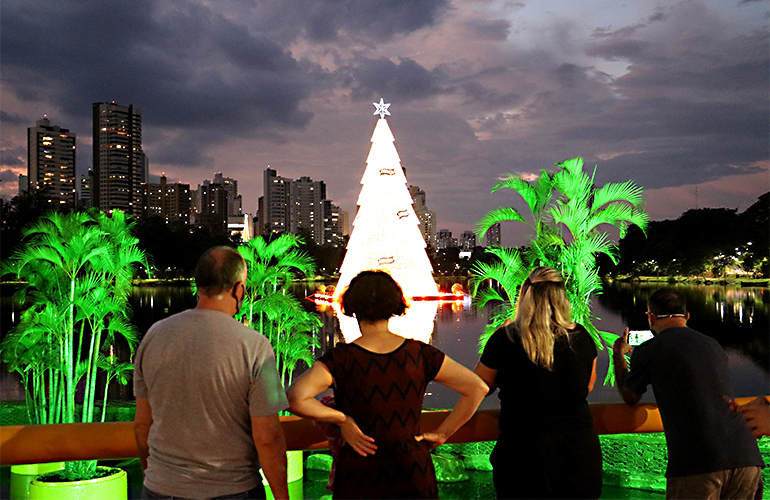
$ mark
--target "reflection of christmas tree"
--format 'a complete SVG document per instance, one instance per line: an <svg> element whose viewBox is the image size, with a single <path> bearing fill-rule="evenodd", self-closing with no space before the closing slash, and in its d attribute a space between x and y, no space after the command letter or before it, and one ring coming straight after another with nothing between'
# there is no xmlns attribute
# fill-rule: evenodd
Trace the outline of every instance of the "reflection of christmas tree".
<svg viewBox="0 0 770 500"><path fill-rule="evenodd" d="M384 117L391 114L387 111L388 105L381 99L380 103L374 103L380 116L371 140L372 145L367 161L367 166L361 182L362 186L358 201L359 210L356 216L344 260L340 270L341 277L337 287L337 294L341 292L361 270L379 269L388 271L401 286L406 297L436 296L438 292L436 283L432 276L432 267L425 251L426 244L418 227L419 221L414 211L406 180L394 142L394 138Z"/></svg>

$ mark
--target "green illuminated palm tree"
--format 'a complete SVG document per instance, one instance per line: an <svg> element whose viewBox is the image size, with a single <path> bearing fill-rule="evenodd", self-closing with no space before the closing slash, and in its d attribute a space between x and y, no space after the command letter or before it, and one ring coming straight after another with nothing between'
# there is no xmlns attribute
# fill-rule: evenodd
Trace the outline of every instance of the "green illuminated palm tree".
<svg viewBox="0 0 770 500"><path fill-rule="evenodd" d="M122 212L115 211L109 216L94 209L86 213L48 214L24 231L25 242L2 266L2 275L12 274L24 283L14 297L20 302L29 304L20 321L2 345L2 354L10 369L20 372L27 383L26 391L35 423L68 423L93 421L97 375L97 371L103 367L101 351L112 343L116 335L124 337L132 351L137 342L136 330L128 320L128 294L138 265L145 265L143 253L137 248L138 240L130 234L131 226ZM66 463L66 475L74 479L89 478L95 469L96 461ZM76 389L81 380L85 389L82 413L76 416L75 397ZM108 376L108 382L118 375Z"/></svg>
<svg viewBox="0 0 770 500"><path fill-rule="evenodd" d="M480 341L482 348L493 331L515 315L515 305L519 288L530 272L538 266L549 266L559 270L564 277L567 291L573 306L573 319L586 327L600 349L614 340L613 334L599 331L594 325L590 305L591 296L602 292L596 259L601 252L617 262L617 248L604 229L608 224L617 228L622 239L630 225L636 225L645 230L649 219L643 209L642 188L629 181L622 183L608 183L601 187L595 185L596 166L590 176L583 172L583 159L576 158L556 165L561 169L554 173L543 171L535 181L526 181L519 175L514 175L494 186L492 193L502 188L512 189L522 196L530 211L528 219L513 207L501 207L486 214L476 227L480 238L495 224L508 221L522 222L533 227L535 236L530 245L523 253L513 249L491 248L487 250L498 257L498 263L474 265L472 289L478 303L482 306L491 301L502 301L506 306L493 317ZM490 279L495 286L484 286Z"/></svg>
<svg viewBox="0 0 770 500"><path fill-rule="evenodd" d="M238 247L239 252L247 262L248 270L246 289L246 295L242 309L242 314L246 314L250 322L254 324L255 315L259 319L260 329L264 318L262 314L257 315L254 306L257 301L271 294L279 292L285 294L297 272L308 278L314 276L315 268L313 261L306 253L299 250L299 246L302 241L298 236L290 234L284 234L270 242L266 242L264 238L260 236L252 239Z"/></svg>
<svg viewBox="0 0 770 500"><path fill-rule="evenodd" d="M305 361L308 365L312 364L313 358L312 348L319 345L315 334L322 321L316 315L305 311L298 299L289 293L289 286L297 273L309 278L314 275L315 267L311 258L305 253L299 250L301 240L297 235L285 234L268 243L261 237L254 238L237 248L247 262L248 272L246 287L246 296L241 311L241 317L245 315L251 326L261 332L270 340L276 355L276 361L284 383L290 383L297 361Z"/></svg>
<svg viewBox="0 0 770 500"><path fill-rule="evenodd" d="M276 292L259 299L255 304L255 310L266 318L264 325L265 329L262 333L268 337L276 353L276 362L283 381L287 384L291 383L294 371L299 361L304 361L308 367L313 363L314 359L312 349L320 346L315 334L322 323L317 315L305 311L297 299L293 295Z"/></svg>

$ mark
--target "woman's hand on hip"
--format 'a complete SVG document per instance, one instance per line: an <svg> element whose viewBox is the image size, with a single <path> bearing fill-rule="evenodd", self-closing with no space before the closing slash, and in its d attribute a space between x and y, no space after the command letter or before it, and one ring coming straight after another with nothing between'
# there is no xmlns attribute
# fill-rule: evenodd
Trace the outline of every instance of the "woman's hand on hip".
<svg viewBox="0 0 770 500"><path fill-rule="evenodd" d="M340 424L342 434L346 442L361 456L367 456L370 454L374 454L377 448L376 444L374 444L374 439L364 434L355 422L353 418L348 415L346 415L345 421Z"/></svg>

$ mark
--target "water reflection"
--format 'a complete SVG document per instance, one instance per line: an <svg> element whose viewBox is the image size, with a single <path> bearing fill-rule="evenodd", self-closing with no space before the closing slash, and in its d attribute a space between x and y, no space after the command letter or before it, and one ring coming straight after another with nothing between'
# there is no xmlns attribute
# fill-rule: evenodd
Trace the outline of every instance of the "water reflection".
<svg viewBox="0 0 770 500"><path fill-rule="evenodd" d="M667 285L659 283L640 283L613 282L604 284L604 293L598 297L598 303L621 316L623 322L632 329L647 329L645 312L647 299L654 291L663 286L671 286L686 298L690 315L689 326L715 339L724 347L729 347L749 357L767 372L770 367L770 349L768 348L770 327L770 290L762 287L735 287L708 285Z"/></svg>
<svg viewBox="0 0 770 500"><path fill-rule="evenodd" d="M767 289L712 286L680 286L676 288L687 298L691 315L690 326L714 338L727 350L737 396L770 393L768 378L770 322L768 318L770 307L770 294ZM480 310L468 300L464 302L414 302L412 311L419 320L414 335L405 327L392 325L399 333L428 342L462 364L472 368L478 359L478 339L490 317L491 309ZM632 329L646 329L646 300L661 284L606 283L603 295L595 299L593 311L601 319L596 323L600 330L620 333L627 325ZM153 323L179 311L195 306L196 301L189 287L160 286L134 288L131 295L132 319L142 337ZM317 333L320 346L314 353L317 357L340 341L350 341L357 336L357 325L354 319L335 313L331 305L319 305L303 299L306 310L318 312L323 324ZM0 323L3 338L17 321L22 308L10 300L15 287L4 285L0 289ZM0 399L25 399L17 374L9 374L4 363L0 368ZM458 398L452 392L432 384L425 402L426 407L452 407ZM598 383L589 399L595 402L619 402L617 391L612 387L603 387ZM131 387L112 384L109 398L127 400L133 399ZM123 340L115 340L114 355L122 362L131 361L131 352ZM602 382L608 359L606 350L600 352L597 367ZM299 284L291 291L301 298L313 292L314 286ZM483 408L497 406L497 397L486 398ZM352 321L353 331L341 325L346 321Z"/></svg>

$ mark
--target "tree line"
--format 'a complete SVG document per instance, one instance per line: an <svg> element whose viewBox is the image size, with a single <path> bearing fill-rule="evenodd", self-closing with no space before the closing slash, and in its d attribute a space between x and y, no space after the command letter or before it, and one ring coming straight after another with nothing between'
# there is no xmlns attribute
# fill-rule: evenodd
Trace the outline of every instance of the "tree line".
<svg viewBox="0 0 770 500"><path fill-rule="evenodd" d="M619 243L619 261L616 265L605 255L599 255L600 274L606 276L723 276L737 267L757 277L770 278L770 220L770 192L760 196L756 202L743 212L728 208L705 208L688 210L675 220L650 221L645 233L637 226L631 226ZM148 254L155 276L159 278L173 278L190 277L199 256L207 249L215 245L238 244L223 231L174 223L168 224L159 217L142 217L135 221L134 233L139 240L139 247ZM0 254L7 257L21 241L23 228L31 225L51 208L34 195L20 195L10 201L0 200L2 223L0 231ZM474 263L494 261L494 257L477 246L470 259L460 259L458 249L451 248L429 253L435 272L439 275L467 276ZM306 236L299 247L313 258L321 275L333 276L338 270L344 257L346 242L336 246L316 244Z"/></svg>
<svg viewBox="0 0 770 500"><path fill-rule="evenodd" d="M606 275L655 276L685 276L722 277L738 269L757 278L770 278L770 191L760 196L756 202L743 212L727 208L705 208L688 210L675 220L650 221L645 233L633 225L619 243L620 259L616 266L604 258L601 263L602 273Z"/></svg>

